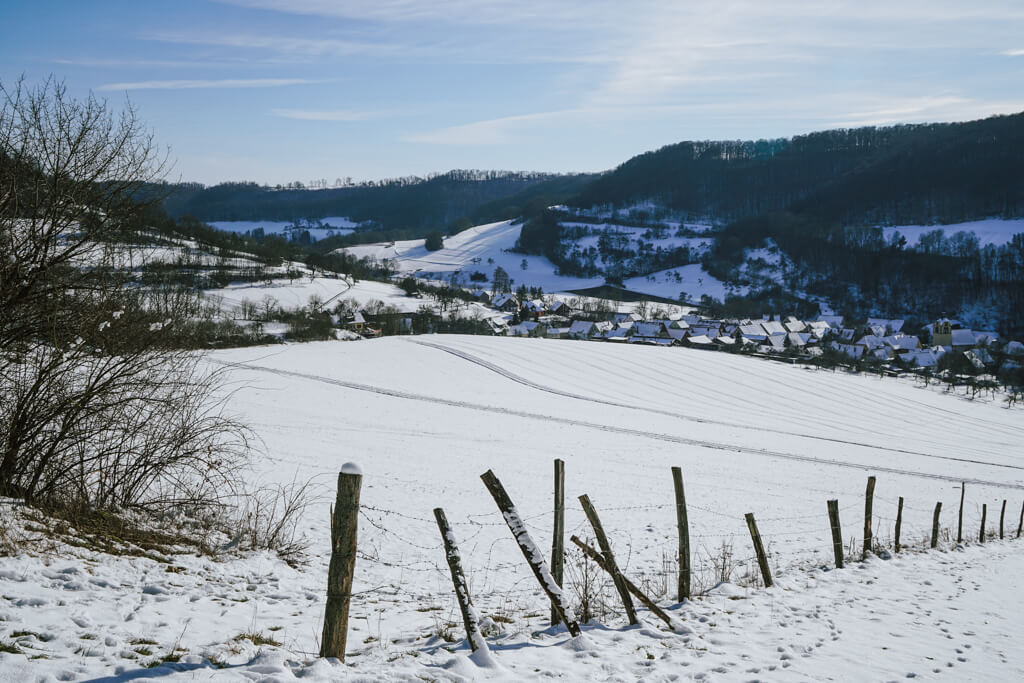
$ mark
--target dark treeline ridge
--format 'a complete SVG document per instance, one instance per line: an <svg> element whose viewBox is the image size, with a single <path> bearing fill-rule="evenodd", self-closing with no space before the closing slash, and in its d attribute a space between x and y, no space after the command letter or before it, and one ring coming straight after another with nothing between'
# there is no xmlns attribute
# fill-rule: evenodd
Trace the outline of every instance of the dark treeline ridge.
<svg viewBox="0 0 1024 683"><path fill-rule="evenodd" d="M961 123L906 125L829 130L791 138L770 140L681 142L633 158L590 184L567 203L580 209L603 205L622 207L641 200L652 200L672 210L721 222L788 209L844 224L913 224L950 223L981 217L1016 217L1024 214L1024 113Z"/></svg>
<svg viewBox="0 0 1024 683"><path fill-rule="evenodd" d="M422 237L433 229L451 233L482 222L510 219L527 212L532 206L561 201L573 195L594 176L486 171L453 171L426 179L408 178L372 182L346 187L313 190L293 187L275 188L249 182L225 183L208 187L193 182L152 189L167 193L164 205L169 215L175 218L191 216L202 221L257 220L314 220L329 216L345 216L354 221L367 224L367 228L349 236L336 238L337 246L356 243Z"/></svg>

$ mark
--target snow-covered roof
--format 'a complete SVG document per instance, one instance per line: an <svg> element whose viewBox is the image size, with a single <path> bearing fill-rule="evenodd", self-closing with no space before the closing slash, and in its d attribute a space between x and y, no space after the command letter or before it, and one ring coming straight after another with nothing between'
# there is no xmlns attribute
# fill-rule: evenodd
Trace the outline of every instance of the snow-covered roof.
<svg viewBox="0 0 1024 683"><path fill-rule="evenodd" d="M794 318L790 318L783 324L786 330L792 333L796 333L803 332L808 326L803 322Z"/></svg>
<svg viewBox="0 0 1024 683"><path fill-rule="evenodd" d="M766 334L770 335L777 334L786 334L787 332L786 328L781 322L775 321L762 321L760 324Z"/></svg>
<svg viewBox="0 0 1024 683"><path fill-rule="evenodd" d="M780 350L785 348L785 340L788 333L781 333L777 334L773 334L768 336L767 340L768 344L776 350Z"/></svg>
<svg viewBox="0 0 1024 683"><path fill-rule="evenodd" d="M886 345L885 341L881 337L874 335L865 335L856 341L857 345L862 345L869 349L874 349L882 347Z"/></svg>
<svg viewBox="0 0 1024 683"><path fill-rule="evenodd" d="M760 324L748 324L744 325L741 325L739 329L742 336L748 339L760 342L765 340L767 338L767 334Z"/></svg>
<svg viewBox="0 0 1024 683"><path fill-rule="evenodd" d="M691 336L687 339L691 344L702 345L709 345L713 343L713 340L709 337L705 335L694 335L696 336Z"/></svg>
<svg viewBox="0 0 1024 683"><path fill-rule="evenodd" d="M632 329L633 336L644 337L656 337L665 335L665 326L664 322L643 321L634 323Z"/></svg>
<svg viewBox="0 0 1024 683"><path fill-rule="evenodd" d="M597 327L595 323L590 321L575 320L567 330L568 333L573 335L577 334L590 335L597 331Z"/></svg>
<svg viewBox="0 0 1024 683"><path fill-rule="evenodd" d="M891 347L898 350L911 350L919 348L920 345L917 337L906 335L891 335L882 340Z"/></svg>
<svg viewBox="0 0 1024 683"><path fill-rule="evenodd" d="M1017 341L1009 341L1006 345L1004 350L1006 354L1015 355L1024 355L1024 343Z"/></svg>
<svg viewBox="0 0 1024 683"><path fill-rule="evenodd" d="M883 335L887 331L895 334L901 331L905 320L899 319L867 318L867 325L871 327L880 326L883 330Z"/></svg>
<svg viewBox="0 0 1024 683"><path fill-rule="evenodd" d="M977 342L974 333L968 329L954 329L950 331L952 336L951 343L954 346L974 346Z"/></svg>
<svg viewBox="0 0 1024 683"><path fill-rule="evenodd" d="M498 294L492 299L491 303L494 307L499 308L503 307L506 303L511 302L517 305L519 304L515 296L510 294Z"/></svg>
<svg viewBox="0 0 1024 683"><path fill-rule="evenodd" d="M808 333L791 332L786 336L791 346L801 347L805 346L810 342L812 335Z"/></svg>

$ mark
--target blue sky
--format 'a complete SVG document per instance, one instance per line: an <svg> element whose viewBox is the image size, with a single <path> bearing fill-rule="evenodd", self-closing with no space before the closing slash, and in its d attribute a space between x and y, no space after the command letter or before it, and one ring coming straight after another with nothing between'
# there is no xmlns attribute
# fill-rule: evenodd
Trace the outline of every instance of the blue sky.
<svg viewBox="0 0 1024 683"><path fill-rule="evenodd" d="M55 74L78 96L92 91L119 108L128 98L177 162L171 179L280 183L350 177L358 180L423 174L457 168L594 172L610 168L638 153L682 140L787 136L830 127L970 119L1024 110L1024 3L1018 1L868 0L561 1L541 3L528 0L221 0L65 2L3 2L0 77L6 84L22 75L31 83Z"/></svg>

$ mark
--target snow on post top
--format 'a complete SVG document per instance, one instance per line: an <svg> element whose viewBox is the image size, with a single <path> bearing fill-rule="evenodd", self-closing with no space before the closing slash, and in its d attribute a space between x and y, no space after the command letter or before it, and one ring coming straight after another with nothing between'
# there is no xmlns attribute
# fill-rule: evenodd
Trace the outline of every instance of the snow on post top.
<svg viewBox="0 0 1024 683"><path fill-rule="evenodd" d="M342 465L341 472L342 474L351 475L362 475L362 471L361 467L357 464L352 462L348 462Z"/></svg>

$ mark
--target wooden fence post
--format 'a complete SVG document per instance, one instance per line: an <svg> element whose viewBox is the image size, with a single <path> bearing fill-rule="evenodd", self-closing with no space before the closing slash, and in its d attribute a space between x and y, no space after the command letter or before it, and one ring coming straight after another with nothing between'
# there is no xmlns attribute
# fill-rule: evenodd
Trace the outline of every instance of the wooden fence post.
<svg viewBox="0 0 1024 683"><path fill-rule="evenodd" d="M962 481L961 488L961 493L958 517L958 521L957 542L959 545L963 540L962 530L963 532L963 514L965 490L965 483Z"/></svg>
<svg viewBox="0 0 1024 683"><path fill-rule="evenodd" d="M1007 501L1005 498L1002 503L999 526L999 536L1000 540L1004 540L1004 521L1006 509Z"/></svg>
<svg viewBox="0 0 1024 683"><path fill-rule="evenodd" d="M766 587L771 587L773 583L770 569L753 513L746 513L745 518L750 532L760 568Z"/></svg>
<svg viewBox="0 0 1024 683"><path fill-rule="evenodd" d="M941 501L936 503L933 516L933 524L930 547L934 549L937 547L938 540L940 513L942 505Z"/></svg>
<svg viewBox="0 0 1024 683"><path fill-rule="evenodd" d="M678 559L679 571L678 576L677 597L679 602L691 598L691 574L688 517L681 467L672 467L672 474L675 493L678 534L679 538Z"/></svg>
<svg viewBox="0 0 1024 683"><path fill-rule="evenodd" d="M599 547L604 557L607 568L612 577L626 613L629 623L634 626L639 623L637 619L631 597L623 576L617 565L613 553L598 516L588 496L585 494L578 497L590 523L594 530Z"/></svg>
<svg viewBox="0 0 1024 683"><path fill-rule="evenodd" d="M898 499L898 507L895 525L895 541L894 548L896 553L900 552L901 547L900 543L901 535L902 515L904 502L904 499L901 495Z"/></svg>
<svg viewBox="0 0 1024 683"><path fill-rule="evenodd" d="M357 547L357 527L362 473L357 464L346 463L339 474L336 500L331 517L331 556L329 564L326 608L320 653L320 657L335 657L344 662L347 637L347 629Z"/></svg>
<svg viewBox="0 0 1024 683"><path fill-rule="evenodd" d="M843 545L839 514L838 500L828 500L827 505L832 537L832 542L836 568L844 568L844 558Z"/></svg>
<svg viewBox="0 0 1024 683"><path fill-rule="evenodd" d="M981 530L980 528L979 540L981 543L985 543L985 529L987 513L987 504L983 504L982 509Z"/></svg>
<svg viewBox="0 0 1024 683"><path fill-rule="evenodd" d="M457 599L463 619L468 639L473 652L480 650L488 651L488 647L479 627L479 618L473 606L462 567L461 559L455 538L442 508L435 508L433 512L444 544L446 557Z"/></svg>
<svg viewBox="0 0 1024 683"><path fill-rule="evenodd" d="M1018 526L1017 534L1017 538L1020 538L1021 534L1024 529L1024 502L1022 502L1021 512L1020 516L1020 520Z"/></svg>
<svg viewBox="0 0 1024 683"><path fill-rule="evenodd" d="M502 514L511 532L540 585L547 595L560 621L564 623L572 636L579 636L581 632L577 621L567 618L567 609L561 589L554 581L539 549L530 536L518 512L501 483L490 469L480 476Z"/></svg>
<svg viewBox="0 0 1024 683"><path fill-rule="evenodd" d="M872 547L872 525L873 519L872 514L873 494L876 480L875 476L869 476L866 489L865 506L864 537L863 558L866 558Z"/></svg>
<svg viewBox="0 0 1024 683"><path fill-rule="evenodd" d="M565 519L564 496L564 461L560 459L554 459L554 514L552 548L551 571L552 577L560 588L563 584L564 558L564 529ZM552 606L551 615L551 626L557 625L560 621L557 611Z"/></svg>

